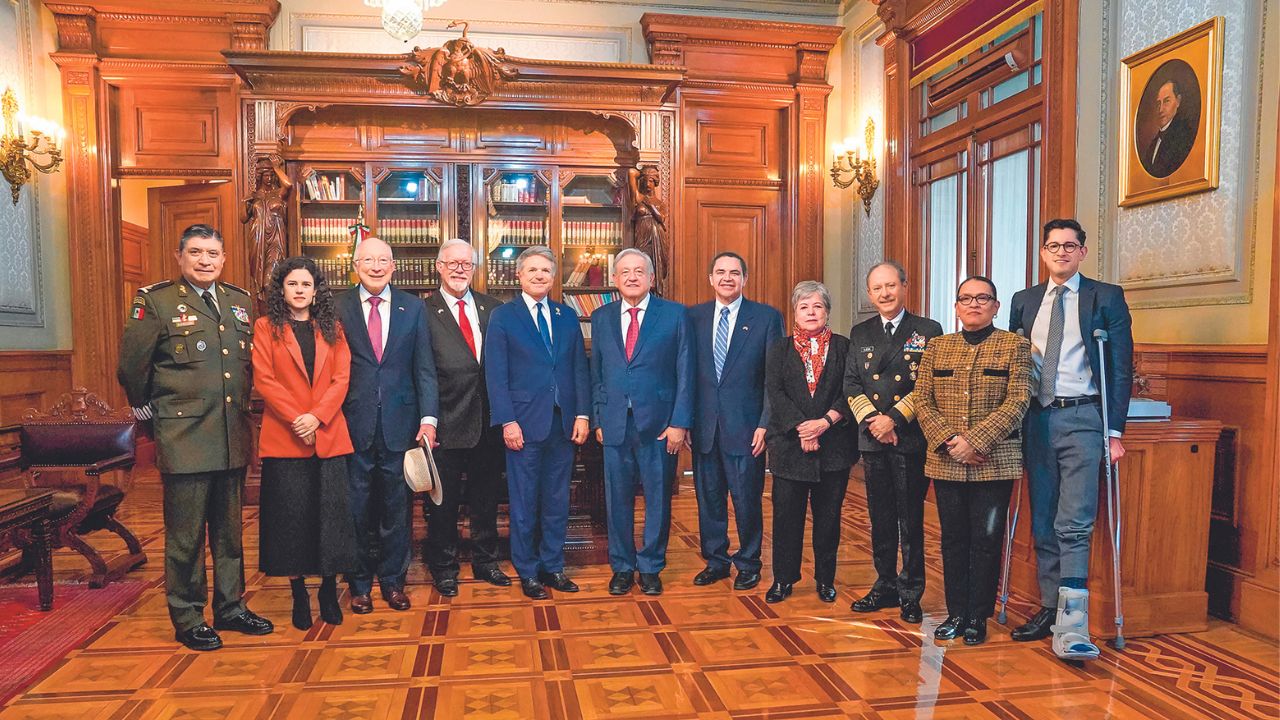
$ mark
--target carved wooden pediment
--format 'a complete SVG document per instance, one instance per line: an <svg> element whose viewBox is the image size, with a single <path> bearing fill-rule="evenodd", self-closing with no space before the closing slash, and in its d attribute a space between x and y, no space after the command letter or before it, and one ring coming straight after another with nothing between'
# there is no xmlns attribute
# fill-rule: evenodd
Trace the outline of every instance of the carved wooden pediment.
<svg viewBox="0 0 1280 720"><path fill-rule="evenodd" d="M401 73L408 76L420 92L424 92L442 103L461 107L479 104L492 94L499 82L516 78L518 72L510 65L502 47L496 50L475 46L466 36L467 22L456 21L447 26L463 25L462 36L446 42L439 48L415 48L409 56L409 63L400 68Z"/></svg>

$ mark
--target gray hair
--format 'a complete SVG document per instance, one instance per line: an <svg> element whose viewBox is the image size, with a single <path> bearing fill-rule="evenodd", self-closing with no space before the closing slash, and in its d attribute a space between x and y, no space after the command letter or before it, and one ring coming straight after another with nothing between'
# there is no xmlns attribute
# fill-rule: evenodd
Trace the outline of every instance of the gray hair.
<svg viewBox="0 0 1280 720"><path fill-rule="evenodd" d="M527 260L535 256L547 259L552 265L553 272L557 267L556 255L546 246L539 245L529 247L522 251L516 260L516 271L520 272Z"/></svg>
<svg viewBox="0 0 1280 720"><path fill-rule="evenodd" d="M791 295L791 305L793 312L801 300L815 294L819 295L824 307L829 311L831 308L831 300L829 292L827 288L823 283L813 280L804 280L796 284Z"/></svg>
<svg viewBox="0 0 1280 720"><path fill-rule="evenodd" d="M444 242L440 247L437 254L437 259L446 250L452 247L459 246L466 246L471 252L473 264L480 266L480 255L478 249L473 246L469 241L459 238L452 238Z"/></svg>
<svg viewBox="0 0 1280 720"><path fill-rule="evenodd" d="M905 286L908 282L906 270L900 263L894 260L884 260L877 263L870 268L866 275L866 284L869 289L870 285L870 277L876 270L882 267L889 267L896 270L901 284Z"/></svg>
<svg viewBox="0 0 1280 720"><path fill-rule="evenodd" d="M648 273L651 275L655 275L655 267L652 258L646 253L636 248L626 248L616 255L614 263L615 269L619 261L626 257L634 255L639 255L645 260Z"/></svg>

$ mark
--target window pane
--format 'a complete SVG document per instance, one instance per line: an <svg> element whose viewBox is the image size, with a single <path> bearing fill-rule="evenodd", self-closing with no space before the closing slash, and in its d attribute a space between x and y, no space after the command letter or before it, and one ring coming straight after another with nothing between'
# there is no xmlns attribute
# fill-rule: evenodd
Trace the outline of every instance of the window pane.
<svg viewBox="0 0 1280 720"><path fill-rule="evenodd" d="M1008 328L1008 298L1026 286L1031 239L1028 235L1030 227L1035 225L1031 216L1037 212L1029 197L1029 173L1036 173L1036 155L1038 148L1030 149L998 159L990 165L988 191L991 205L990 230L991 234L990 267L991 278L996 284L1001 298L1005 300L996 316L996 327Z"/></svg>
<svg viewBox="0 0 1280 720"><path fill-rule="evenodd" d="M935 182L928 186L929 225L927 229L930 249L929 266L929 315L941 324L945 332L950 332L957 328L954 307L955 292L962 273L959 257L964 250L965 235L964 220L959 211L960 206L964 201L965 173L959 173Z"/></svg>
<svg viewBox="0 0 1280 720"><path fill-rule="evenodd" d="M1029 76L1027 72L1023 72L996 85L992 90L992 96L990 104L994 105L1028 88L1028 82Z"/></svg>

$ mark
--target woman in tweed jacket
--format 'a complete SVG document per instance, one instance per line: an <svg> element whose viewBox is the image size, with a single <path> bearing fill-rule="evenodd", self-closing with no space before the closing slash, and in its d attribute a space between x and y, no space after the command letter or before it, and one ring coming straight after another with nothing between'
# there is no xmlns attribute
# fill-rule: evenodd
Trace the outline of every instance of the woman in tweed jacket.
<svg viewBox="0 0 1280 720"><path fill-rule="evenodd" d="M994 327L993 321L999 306L995 285L986 277L974 276L960 283L955 308L964 330L931 340L921 360L915 392L917 415L928 445L925 473L934 483L940 522L947 618L935 631L935 639L951 639L963 635L966 644L979 644L986 640L988 618L993 614L1007 510L1013 483L1022 473L1021 445L1018 432L1031 395L1031 356L1029 340Z"/></svg>

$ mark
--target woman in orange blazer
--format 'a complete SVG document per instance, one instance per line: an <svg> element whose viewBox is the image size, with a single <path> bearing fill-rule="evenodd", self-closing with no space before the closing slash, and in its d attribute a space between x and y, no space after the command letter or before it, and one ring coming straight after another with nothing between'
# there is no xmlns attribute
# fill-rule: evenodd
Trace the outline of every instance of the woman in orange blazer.
<svg viewBox="0 0 1280 720"><path fill-rule="evenodd" d="M292 624L302 631L312 626L310 602L304 579L309 574L322 576L318 597L321 618L332 625L343 622L334 576L355 569L354 531L347 501L346 458L353 450L341 407L349 385L350 351L335 314L332 294L312 259L295 256L280 263L272 274L266 297L267 312L255 322L253 353L254 385L266 401L259 441L262 470L260 509L260 570L270 576L290 576L293 598Z"/></svg>

